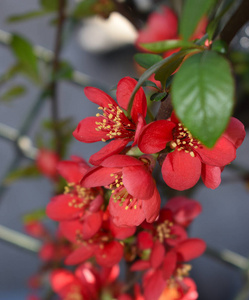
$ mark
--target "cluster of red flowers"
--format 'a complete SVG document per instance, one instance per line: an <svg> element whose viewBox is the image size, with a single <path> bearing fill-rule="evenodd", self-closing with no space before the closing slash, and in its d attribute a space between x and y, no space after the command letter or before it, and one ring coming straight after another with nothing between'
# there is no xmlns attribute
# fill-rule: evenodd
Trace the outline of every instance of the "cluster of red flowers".
<svg viewBox="0 0 249 300"><path fill-rule="evenodd" d="M146 125L147 103L144 91L141 87L135 95L130 114L127 112L132 93L137 83L134 78L126 77L119 81L116 93L117 103L106 93L94 87L85 87L85 94L88 99L99 106L100 114L82 119L72 135L81 142L88 143L109 141L102 149L90 157L90 166L81 158L74 156L71 160L57 162L57 171L46 170L51 178L61 175L67 182L64 193L52 198L46 209L47 215L52 219L59 222L59 232L70 242L63 254L64 264L51 273L51 287L63 299L92 300L103 299L105 295L120 300L195 300L198 296L195 284L188 276L191 267L187 262L201 255L205 250L205 243L197 238L189 238L185 229L201 211L201 205L194 200L183 197L172 198L162 208L161 197L152 174L158 157L162 153L165 160L161 164L161 172L166 185L177 190L184 190L193 187L201 177L206 186L213 189L219 186L221 179L221 173L226 165L232 162L236 156L236 150L241 144L245 136L244 126L238 119L231 118L228 127L213 148L209 149L196 139L172 111L170 119L154 121ZM132 296L127 294L127 286L117 281L119 270L118 265L123 258L130 264L129 272L142 271L141 287L136 284ZM158 29L162 29L165 35L165 27L155 25L162 19L152 16L149 22ZM166 8L165 13L177 28L177 18ZM177 31L172 27L167 34L172 38L177 38ZM69 265L76 265L75 272L65 268ZM146 33L142 32L139 41L145 41ZM48 248L47 242L42 251L43 257L47 255L44 249ZM161 35L155 36L153 31L153 36L157 41ZM39 158L41 171L43 164ZM49 257L55 260L54 254Z"/></svg>

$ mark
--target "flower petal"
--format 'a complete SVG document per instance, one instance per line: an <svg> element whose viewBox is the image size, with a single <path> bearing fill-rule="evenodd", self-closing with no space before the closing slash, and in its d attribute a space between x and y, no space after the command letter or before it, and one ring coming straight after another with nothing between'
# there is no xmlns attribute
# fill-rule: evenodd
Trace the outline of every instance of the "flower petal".
<svg viewBox="0 0 249 300"><path fill-rule="evenodd" d="M163 277L163 273L162 270L158 269L154 270L152 270L146 273L143 279L144 294L145 300L158 300L163 291L166 285L166 282Z"/></svg>
<svg viewBox="0 0 249 300"><path fill-rule="evenodd" d="M175 252L173 251L169 251L164 258L163 263L163 276L165 280L168 280L171 276L175 269L177 265L177 256Z"/></svg>
<svg viewBox="0 0 249 300"><path fill-rule="evenodd" d="M134 263L132 265L130 269L132 271L140 271L148 269L152 266L151 265L149 261L141 260L139 260Z"/></svg>
<svg viewBox="0 0 249 300"><path fill-rule="evenodd" d="M151 198L146 200L142 202L142 206L144 213L147 222L150 223L154 222L157 217L158 217L160 210L161 200L160 195L156 187L155 186L154 192Z"/></svg>
<svg viewBox="0 0 249 300"><path fill-rule="evenodd" d="M150 257L151 266L155 269L159 267L163 261L163 259L165 255L165 249L163 245L158 241L156 241L153 246Z"/></svg>
<svg viewBox="0 0 249 300"><path fill-rule="evenodd" d="M177 190L183 190L188 189L194 186L198 181L200 177L201 173L201 162L198 156L192 158L189 153L184 152L175 150L174 152L168 154L162 166L162 172L163 178L166 184L170 187Z"/></svg>
<svg viewBox="0 0 249 300"><path fill-rule="evenodd" d="M231 117L229 124L226 130L223 135L226 138L237 148L241 145L245 137L245 129L243 124L237 119L233 117Z"/></svg>
<svg viewBox="0 0 249 300"><path fill-rule="evenodd" d="M74 206L69 206L69 203L76 197L73 197L68 194L61 194L63 195L58 195L52 198L50 202L48 204L46 208L46 213L48 217L56 221L60 221L74 219L79 213L83 209L77 208Z"/></svg>
<svg viewBox="0 0 249 300"><path fill-rule="evenodd" d="M177 259L180 261L188 261L196 258L203 254L206 248L206 244L203 240L196 238L191 238L184 241L180 244L174 248L179 258Z"/></svg>
<svg viewBox="0 0 249 300"><path fill-rule="evenodd" d="M222 136L217 142L213 148L209 149L204 146L200 147L194 150L200 155L203 163L214 166L218 166L221 167L226 165L233 161L236 157L236 149L235 147L229 140Z"/></svg>
<svg viewBox="0 0 249 300"><path fill-rule="evenodd" d="M53 270L50 276L50 282L53 289L55 291L58 293L66 286L74 282L75 281L75 277L71 272L64 269L58 269L54 271Z"/></svg>
<svg viewBox="0 0 249 300"><path fill-rule="evenodd" d="M60 161L57 168L61 176L65 178L67 182L72 183L78 183L82 178L85 172L82 172L82 168L81 170L79 166L80 165L78 162L70 161Z"/></svg>
<svg viewBox="0 0 249 300"><path fill-rule="evenodd" d="M85 245L75 250L66 258L65 263L67 265L72 265L80 263L88 259L92 256L93 256L94 252L94 246L92 245Z"/></svg>
<svg viewBox="0 0 249 300"><path fill-rule="evenodd" d="M84 92L87 98L92 102L102 107L108 107L108 104L112 104L116 106L117 106L116 102L106 93L103 91L97 88L93 87L85 87L84 90Z"/></svg>
<svg viewBox="0 0 249 300"><path fill-rule="evenodd" d="M110 157L109 157L101 163L101 166L111 168L121 168L129 166L142 166L144 165L142 161L135 158L131 156L127 155L119 155L117 154Z"/></svg>
<svg viewBox="0 0 249 300"><path fill-rule="evenodd" d="M101 130L97 131L96 129L98 125L96 125L96 122L100 122L104 119L100 116L101 117L88 117L80 121L77 127L73 132L73 136L78 140L81 142L87 143L91 143L95 142L100 141L103 139L107 140L110 138L105 134L109 133Z"/></svg>
<svg viewBox="0 0 249 300"><path fill-rule="evenodd" d="M99 265L107 267L111 267L118 263L119 263L123 256L123 246L117 241L113 241L111 242L106 244L105 243L103 248L98 247L96 252L95 253L96 260Z"/></svg>
<svg viewBox="0 0 249 300"><path fill-rule="evenodd" d="M88 171L81 181L81 185L84 187L93 187L106 186L112 183L113 181L113 177L110 175L113 173L122 171L119 169L121 168L107 168L103 167L99 166L101 167L94 167Z"/></svg>
<svg viewBox="0 0 249 300"><path fill-rule="evenodd" d="M129 105L131 95L137 83L138 82L134 79L130 77L123 77L119 82L117 88L117 94L116 92L117 100L118 104L124 109L127 110ZM147 107L147 102L145 94L142 88L139 88L139 89L135 95L133 103L131 112L131 116L134 122L137 123L139 114L143 116L144 117L146 117Z"/></svg>
<svg viewBox="0 0 249 300"><path fill-rule="evenodd" d="M90 156L89 162L93 165L97 166L101 164L105 159L113 155L120 153L126 146L129 142L129 140L127 139L114 139L107 144L100 150L94 154Z"/></svg>
<svg viewBox="0 0 249 300"><path fill-rule="evenodd" d="M175 127L175 123L165 120L160 120L151 123L145 126L142 130L138 140L138 146L140 150L144 153L148 153L149 154L158 152L164 149L165 149L167 143L173 139L172 133L172 129Z"/></svg>
<svg viewBox="0 0 249 300"><path fill-rule="evenodd" d="M109 228L114 238L115 237L117 239L122 240L127 238L131 236L135 233L136 229L136 227L135 226L129 227L121 227L117 226L113 223L112 219L110 219L110 223Z"/></svg>
<svg viewBox="0 0 249 300"><path fill-rule="evenodd" d="M155 183L152 176L149 172L144 165L140 166L136 165L138 166L132 166L124 167L123 170L123 183L128 193L134 197L135 198L143 200L145 199L149 199L153 194L155 187Z"/></svg>
<svg viewBox="0 0 249 300"><path fill-rule="evenodd" d="M221 168L219 167L211 166L204 164L202 164L202 167L201 176L204 183L208 188L215 189L220 185L221 181Z"/></svg>

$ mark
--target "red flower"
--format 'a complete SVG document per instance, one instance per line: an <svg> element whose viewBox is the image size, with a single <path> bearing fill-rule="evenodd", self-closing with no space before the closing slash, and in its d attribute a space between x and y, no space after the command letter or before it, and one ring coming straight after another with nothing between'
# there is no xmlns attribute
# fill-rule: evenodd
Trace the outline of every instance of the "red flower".
<svg viewBox="0 0 249 300"><path fill-rule="evenodd" d="M53 151L46 149L40 149L36 158L36 163L37 167L42 174L47 177L53 180L55 180L57 176L57 167L59 160L59 156Z"/></svg>
<svg viewBox="0 0 249 300"><path fill-rule="evenodd" d="M221 168L233 161L236 157L236 148L240 146L245 136L245 132L243 124L235 118L231 118L228 128L212 149L208 149L192 136L192 134L181 124L173 113L170 120L161 120L153 122L144 127L139 137L138 146L143 153L155 153L165 149L168 142L170 147L173 151L168 153L162 165L162 173L164 180L168 186L177 190L184 190L190 188L195 185L201 176L203 181L206 186L213 189L218 187L220 183Z"/></svg>
<svg viewBox="0 0 249 300"><path fill-rule="evenodd" d="M96 262L100 265L106 267L111 267L118 263L122 259L123 255L123 250L124 246L119 241L131 236L135 233L136 227L118 227L114 225L109 216L106 212L105 217L106 221L104 221L100 230L91 239L85 240L80 237L81 236L76 237L76 241L79 247L70 254L66 259L65 263L69 265L77 264L86 260L95 255Z"/></svg>
<svg viewBox="0 0 249 300"><path fill-rule="evenodd" d="M74 236L79 233L83 238L87 239L94 235L99 229L102 223L102 212L100 208L103 202L103 194L102 189L98 187L94 188L86 188L79 183L84 174L91 168L85 163L85 161L77 157L73 157L74 161L61 161L58 165L58 172L67 180L68 184L65 188L64 194L53 197L47 206L46 211L47 215L52 219L56 221L60 221L60 226L62 233L68 237L68 232L72 233L74 230Z"/></svg>
<svg viewBox="0 0 249 300"><path fill-rule="evenodd" d="M102 162L99 167L94 168L87 173L82 180L82 184L87 187L105 186L113 191L109 203L109 210L114 222L118 226L139 226L145 219L149 222L153 222L159 214L160 206L160 196L151 173L151 169L154 163L153 159L149 156L143 156L138 159L125 155L113 155Z"/></svg>
<svg viewBox="0 0 249 300"><path fill-rule="evenodd" d="M127 118L122 109L127 110L132 92L137 82L136 80L129 77L125 77L119 81L116 94L119 107L117 104L108 94L94 87L86 87L84 90L85 94L89 100L99 105L99 109L103 111L103 115L97 114L96 117L88 117L82 120L78 125L73 134L76 139L82 142L89 143L101 141L113 140L98 152L91 156L89 162L94 165L97 165L107 157L113 154L120 153L130 141L135 141L136 144L136 137L141 128L145 123L144 119L146 115L147 107L146 97L142 88L139 89L135 96L131 112L131 119Z"/></svg>

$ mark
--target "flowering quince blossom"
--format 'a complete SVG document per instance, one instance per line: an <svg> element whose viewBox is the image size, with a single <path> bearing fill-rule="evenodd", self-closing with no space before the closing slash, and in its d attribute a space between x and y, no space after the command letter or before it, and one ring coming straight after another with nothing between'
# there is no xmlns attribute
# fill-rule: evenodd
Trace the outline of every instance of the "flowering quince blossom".
<svg viewBox="0 0 249 300"><path fill-rule="evenodd" d="M66 237L69 231L80 236L84 239L87 239L94 235L101 227L103 211L100 209L103 203L103 193L102 189L98 187L94 188L87 188L81 185L80 186L80 181L84 175L90 168L83 159L74 156L71 161L61 161L58 165L58 171L61 176L65 178L68 183L63 194L53 197L47 206L46 211L47 215L52 219L60 222L60 228Z"/></svg>
<svg viewBox="0 0 249 300"><path fill-rule="evenodd" d="M52 180L56 180L57 178L57 166L60 160L59 156L53 151L48 149L42 148L44 149L40 149L36 158L36 163L37 167L42 174Z"/></svg>
<svg viewBox="0 0 249 300"><path fill-rule="evenodd" d="M145 219L149 222L153 222L158 216L160 208L160 196L151 173L154 166L154 159L150 156L142 156L138 159L127 155L122 155L116 154L106 159L98 166L89 171L82 179L82 184L87 187L104 186L112 190L112 192L109 203L109 210L114 222L118 226L139 226Z"/></svg>
<svg viewBox="0 0 249 300"><path fill-rule="evenodd" d="M141 87L135 95L131 111L131 120L126 116L122 109L127 111L131 95L137 82L134 78L126 77L120 80L117 86L117 90L116 95L119 106L117 104L108 94L94 87L86 87L84 91L87 98L94 103L98 104L103 113L102 115L98 113L95 117L88 117L82 120L78 125L73 134L76 139L82 142L89 143L100 141L112 140L112 141L96 153L91 156L89 162L94 165L97 165L107 157L113 154L120 153L126 146L130 142L134 141L134 145L136 144L137 136L142 127L145 125L145 118L147 110L147 103L145 93Z"/></svg>
<svg viewBox="0 0 249 300"><path fill-rule="evenodd" d="M180 123L173 112L169 120L161 120L150 123L143 128L139 137L138 146L143 153L156 153L165 149L168 144L173 151L168 153L162 165L162 172L163 178L167 185L172 188L178 190L183 190L188 189L195 185L201 176L204 183L208 188L214 189L218 187L221 181L220 176L224 166L232 162L236 157L236 149L240 146L244 139L245 135L245 130L243 124L237 119L232 117L226 130L216 143L212 149L209 149L203 145L196 139L192 135L184 125Z"/></svg>
<svg viewBox="0 0 249 300"><path fill-rule="evenodd" d="M70 237L70 233L71 232L67 233L67 237L71 242L75 242L76 249L66 258L65 263L68 265L72 265L80 263L88 259L93 256L95 256L96 261L99 265L107 267L111 267L118 263L122 259L123 255L124 245L120 241L133 235L136 231L136 227L117 227L112 221L108 212L106 210L103 220L102 225L99 231L93 236L89 239L83 239L79 236L71 235Z"/></svg>

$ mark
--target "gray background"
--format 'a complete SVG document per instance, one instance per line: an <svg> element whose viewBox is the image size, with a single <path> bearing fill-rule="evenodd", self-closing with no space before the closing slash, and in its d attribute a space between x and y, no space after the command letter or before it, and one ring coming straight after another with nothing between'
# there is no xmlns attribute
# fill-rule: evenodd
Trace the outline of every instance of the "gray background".
<svg viewBox="0 0 249 300"><path fill-rule="evenodd" d="M236 177L236 173L225 170L222 176L225 182L215 191L202 187L195 193L194 198L200 201L203 207L203 212L193 224L190 232L190 236L203 238L209 245L221 250L225 248L229 249L247 257L249 253L249 237L248 233L249 223L249 204L248 189ZM136 52L131 45L114 52L100 55L88 53L82 50L77 41L77 31L64 47L62 56L70 61L75 68L92 76L98 82L110 88L116 85L119 79L125 76L136 76L131 56ZM13 184L4 195L0 204L0 224L15 230L22 232L21 218L23 214L46 205L52 193L52 188L49 181L43 178L28 180L21 180ZM0 299L24 299L27 292L26 284L29 277L35 273L40 263L35 255L0 241ZM201 300L228 300L233 298L241 284L241 276L236 270L204 256L194 261L192 275L197 282ZM9 24L5 22L7 16L38 8L36 0L0 0L0 29L12 32L17 32L27 37L35 44L41 45L49 49L53 49L54 28L48 25L50 18L45 17L21 23ZM96 114L96 106L88 101L84 96L83 89L69 83L61 83L59 89L60 112L61 117L73 116L75 125L84 117ZM29 94L11 103L0 105L0 122L16 128L20 126L39 91L29 83ZM0 178L4 174L15 153L11 143L5 140L0 139ZM95 152L100 148L101 144L83 144L73 139L69 153L82 156L87 160L91 152ZM0 45L0 73L4 72L14 61L12 54L6 47ZM238 149L236 163L240 164L249 169L248 151L249 147L249 138L246 138L244 144ZM42 120L49 117L50 106L48 101L41 111L30 131L31 138L39 128ZM27 82L22 78L17 78L16 83Z"/></svg>

